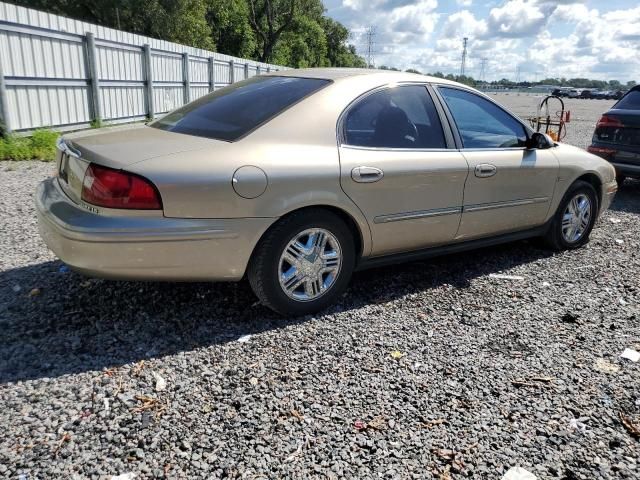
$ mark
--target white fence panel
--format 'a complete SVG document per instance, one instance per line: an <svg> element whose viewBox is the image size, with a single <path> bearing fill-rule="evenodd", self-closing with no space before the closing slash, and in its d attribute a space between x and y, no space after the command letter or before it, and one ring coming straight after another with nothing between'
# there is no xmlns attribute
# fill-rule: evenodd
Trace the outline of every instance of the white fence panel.
<svg viewBox="0 0 640 480"><path fill-rule="evenodd" d="M222 86L227 85L231 82L230 78L231 67L230 63L226 62L215 61L214 66L214 73L216 85Z"/></svg>
<svg viewBox="0 0 640 480"><path fill-rule="evenodd" d="M204 87L200 86L191 86L190 90L191 94L190 93L190 98L192 101L205 95L209 93L209 88L208 86Z"/></svg>
<svg viewBox="0 0 640 480"><path fill-rule="evenodd" d="M237 81L242 80L246 78L246 72L245 65L236 63L234 65L234 80Z"/></svg>
<svg viewBox="0 0 640 480"><path fill-rule="evenodd" d="M189 75L191 83L204 83L208 84L209 80L209 68L208 59L204 58L190 58L189 63Z"/></svg>
<svg viewBox="0 0 640 480"><path fill-rule="evenodd" d="M43 127L53 127L61 130L82 128L94 121L112 123L138 120L165 113L184 104L186 99L193 100L225 85L269 71L281 70L285 67L260 63L100 26L6 3L0 1L0 123L6 130L27 131Z"/></svg>
<svg viewBox="0 0 640 480"><path fill-rule="evenodd" d="M184 90L182 86L178 87L162 86L154 86L153 92L154 94L154 104L156 113L163 114L168 112L182 105L183 105L184 94Z"/></svg>
<svg viewBox="0 0 640 480"><path fill-rule="evenodd" d="M146 112L143 86L137 87L117 87L103 87L101 91L101 111L105 120L124 120L128 119L135 120L137 116L140 119L145 119Z"/></svg>
<svg viewBox="0 0 640 480"><path fill-rule="evenodd" d="M138 48L134 50L124 49L109 45L97 44L97 63L99 80L143 81L143 61L142 50Z"/></svg>
<svg viewBox="0 0 640 480"><path fill-rule="evenodd" d="M17 87L13 86L7 88L7 94L9 110L12 114L12 125L15 130L27 130L55 125L67 125L72 126L90 122L90 118L86 88L80 87L47 87L27 86Z"/></svg>
<svg viewBox="0 0 640 480"><path fill-rule="evenodd" d="M182 73L183 61L181 56L170 52L157 52L152 50L152 69L154 82L183 82L183 71Z"/></svg>

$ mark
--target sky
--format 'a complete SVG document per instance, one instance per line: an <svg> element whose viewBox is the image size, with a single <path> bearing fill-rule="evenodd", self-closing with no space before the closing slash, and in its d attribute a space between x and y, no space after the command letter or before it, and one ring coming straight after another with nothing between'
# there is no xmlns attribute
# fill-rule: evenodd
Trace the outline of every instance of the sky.
<svg viewBox="0 0 640 480"><path fill-rule="evenodd" d="M484 79L489 81L504 78L525 80L532 81L550 77L582 77L605 80L640 80L640 2L636 0L418 0L324 0L328 15L346 25L352 32L351 40L360 54L367 57L367 29L373 26L375 34L373 38L374 64L391 66L402 69L413 68L425 73L460 73L463 37L468 37L466 73L476 78L481 78L482 58L486 58Z"/></svg>

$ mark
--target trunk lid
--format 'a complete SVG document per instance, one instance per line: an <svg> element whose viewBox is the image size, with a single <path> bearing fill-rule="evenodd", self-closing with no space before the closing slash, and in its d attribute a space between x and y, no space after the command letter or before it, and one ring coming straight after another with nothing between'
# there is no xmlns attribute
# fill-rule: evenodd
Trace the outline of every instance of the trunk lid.
<svg viewBox="0 0 640 480"><path fill-rule="evenodd" d="M200 149L224 143L216 140L165 131L143 125L138 126L110 127L100 130L83 131L65 135L59 140L56 160L60 186L70 199L79 204L84 204L81 199L83 181L86 170L90 163L94 163L111 168L120 169L157 157Z"/></svg>
<svg viewBox="0 0 640 480"><path fill-rule="evenodd" d="M102 130L86 131L63 136L69 146L79 152L81 158L93 162L112 168L123 168L129 165L160 156L193 150L219 143L219 141L210 139L166 131L144 125L110 128Z"/></svg>

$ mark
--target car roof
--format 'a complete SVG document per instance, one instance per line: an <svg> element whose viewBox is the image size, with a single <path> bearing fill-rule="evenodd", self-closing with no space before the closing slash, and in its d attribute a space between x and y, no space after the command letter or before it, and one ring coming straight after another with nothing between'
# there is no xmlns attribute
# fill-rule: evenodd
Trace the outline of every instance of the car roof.
<svg viewBox="0 0 640 480"><path fill-rule="evenodd" d="M378 76L382 81L395 82L409 82L414 81L450 84L454 85L458 83L446 79L419 74L391 70L387 70L356 68L306 68L302 69L291 69L268 73L266 75L322 79L336 81L362 76Z"/></svg>

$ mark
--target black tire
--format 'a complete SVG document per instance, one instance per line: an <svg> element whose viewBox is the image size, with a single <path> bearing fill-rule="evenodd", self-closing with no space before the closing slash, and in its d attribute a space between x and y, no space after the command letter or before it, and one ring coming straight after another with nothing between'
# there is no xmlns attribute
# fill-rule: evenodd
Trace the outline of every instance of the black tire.
<svg viewBox="0 0 640 480"><path fill-rule="evenodd" d="M334 304L347 288L355 266L356 256L353 234L343 220L334 214L324 209L305 209L287 216L274 225L262 238L254 252L248 268L248 278L253 291L263 304L274 311L286 316L300 316L318 312ZM342 256L342 264L338 274L332 285L320 296L314 300L301 301L290 298L281 287L279 279L280 258L284 250L292 239L303 231L312 228L322 228L331 233L339 243Z"/></svg>
<svg viewBox="0 0 640 480"><path fill-rule="evenodd" d="M620 189L623 185L625 180L626 180L626 176L623 174L617 174L616 179L617 184Z"/></svg>
<svg viewBox="0 0 640 480"><path fill-rule="evenodd" d="M588 243L590 234L597 218L599 210L599 203L597 193L595 189L590 183L579 180L570 186L563 198L558 208L544 237L545 244L549 247L555 250L566 250L579 248ZM586 195L591 203L591 213L588 225L583 234L575 241L571 242L566 239L563 234L563 218L570 201L577 196L582 194Z"/></svg>

